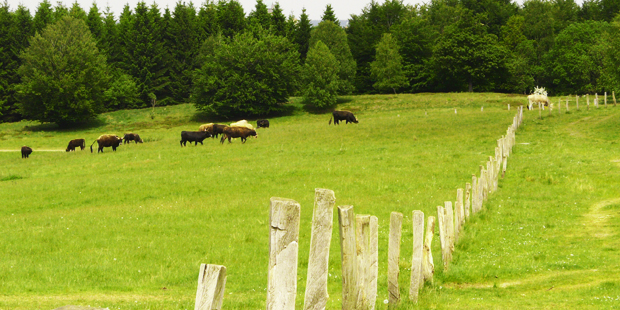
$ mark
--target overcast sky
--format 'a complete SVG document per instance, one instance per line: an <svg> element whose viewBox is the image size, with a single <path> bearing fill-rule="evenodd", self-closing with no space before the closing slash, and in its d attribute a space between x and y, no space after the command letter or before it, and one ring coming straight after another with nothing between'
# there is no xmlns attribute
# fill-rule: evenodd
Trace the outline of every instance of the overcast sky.
<svg viewBox="0 0 620 310"><path fill-rule="evenodd" d="M369 4L371 0L281 0L277 1L267 0L262 0L268 7L278 2L286 16L293 14L299 18L304 7L311 20L320 20L327 4L331 4L337 18L341 20L347 20L353 14L357 15L361 14L363 8ZM107 0L48 0L55 6L57 2L61 2L67 7L71 7L75 1L87 12L95 1L100 11L104 11L108 5L117 18L126 3L133 9L140 0L118 0L120 1ZM20 3L30 10L33 17L41 0L7 0L13 12ZM147 0L144 2L150 5L154 2L158 5L162 12L167 7L173 10L178 0ZM257 0L238 0L244 8L246 15L254 9ZM429 0L403 0L403 3L414 5L431 1ZM195 7L199 7L203 4L204 0L198 0L193 2ZM377 0L378 3L383 3L385 0ZM579 4L584 0L575 0ZM521 4L524 0L517 0Z"/></svg>

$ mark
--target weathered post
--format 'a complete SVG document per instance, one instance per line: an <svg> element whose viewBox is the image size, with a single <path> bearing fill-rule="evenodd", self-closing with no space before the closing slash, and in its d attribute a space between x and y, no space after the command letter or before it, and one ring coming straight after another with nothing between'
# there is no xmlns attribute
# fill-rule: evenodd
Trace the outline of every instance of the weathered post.
<svg viewBox="0 0 620 310"><path fill-rule="evenodd" d="M541 105L543 104L538 104L539 116L541 120L542 118L542 110Z"/></svg>
<svg viewBox="0 0 620 310"><path fill-rule="evenodd" d="M272 197L270 208L270 253L268 279L267 300L267 309L272 310L295 309L295 303L297 283L298 243L300 219L300 204L293 200L282 198Z"/></svg>
<svg viewBox="0 0 620 310"><path fill-rule="evenodd" d="M604 105L606 109L607 107L607 92L604 92Z"/></svg>
<svg viewBox="0 0 620 310"><path fill-rule="evenodd" d="M616 105L615 91L612 91L612 95L614 102L614 108Z"/></svg>
<svg viewBox="0 0 620 310"><path fill-rule="evenodd" d="M449 247L448 240L446 234L447 229L446 228L445 214L444 207L440 206L437 206L437 212L438 216L437 219L439 231L440 240L440 244L442 252L442 261L444 266L444 270L447 271L448 267L448 254L450 246Z"/></svg>
<svg viewBox="0 0 620 310"><path fill-rule="evenodd" d="M589 100L589 94L586 94L587 102L587 110L589 110L590 101Z"/></svg>
<svg viewBox="0 0 620 310"><path fill-rule="evenodd" d="M410 285L409 295L411 300L417 304L419 289L422 285L423 281L422 271L423 253L424 231L424 212L417 210L412 213L413 231L413 248L412 261Z"/></svg>
<svg viewBox="0 0 620 310"><path fill-rule="evenodd" d="M478 196L478 189L479 187L477 178L475 174L472 174L472 188L471 193L472 191L471 198L472 201L471 206L471 213L474 214L477 212Z"/></svg>
<svg viewBox="0 0 620 310"><path fill-rule="evenodd" d="M355 216L353 210L353 206L338 206L339 222L339 226L341 250L342 272L342 310L356 309L357 303L357 253L355 231Z"/></svg>
<svg viewBox="0 0 620 310"><path fill-rule="evenodd" d="M377 293L378 271L378 218L375 216L370 216L370 229L369 264L369 277L367 287L367 298L369 306L369 309L373 310L375 309Z"/></svg>
<svg viewBox="0 0 620 310"><path fill-rule="evenodd" d="M558 98L558 115L561 115L561 98Z"/></svg>
<svg viewBox="0 0 620 310"><path fill-rule="evenodd" d="M457 241L461 232L464 220L465 215L463 203L463 190L464 189L461 188L457 189L457 196L455 204L455 238Z"/></svg>
<svg viewBox="0 0 620 310"><path fill-rule="evenodd" d="M510 111L510 104L508 104L507 109L508 107L508 111Z"/></svg>
<svg viewBox="0 0 620 310"><path fill-rule="evenodd" d="M504 156L503 159L502 177L503 179L505 176L505 175L507 167L507 156Z"/></svg>
<svg viewBox="0 0 620 310"><path fill-rule="evenodd" d="M464 214L465 217L464 220L468 219L470 215L471 199L471 191L472 187L470 183L466 183L465 194Z"/></svg>
<svg viewBox="0 0 620 310"><path fill-rule="evenodd" d="M402 223L403 217L402 213L396 212L391 212L390 223L389 240L388 249L388 301L390 305L396 305L400 300L400 295L398 279L400 271L399 267L400 251L400 247L402 232Z"/></svg>
<svg viewBox="0 0 620 310"><path fill-rule="evenodd" d="M594 106L597 108L599 108L599 104L598 95L599 94L595 93Z"/></svg>
<svg viewBox="0 0 620 310"><path fill-rule="evenodd" d="M357 260L357 268L358 280L357 284L358 292L358 297L356 309L369 309L368 294L368 287L370 276L370 215L356 215L356 238Z"/></svg>
<svg viewBox="0 0 620 310"><path fill-rule="evenodd" d="M328 294L327 288L328 274L329 252L333 227L333 211L335 203L335 195L333 191L328 189L321 189L317 188L315 191L315 197L313 215L307 278L304 305L304 310L314 310L325 309L327 304Z"/></svg>
<svg viewBox="0 0 620 310"><path fill-rule="evenodd" d="M569 100L567 96L566 103L566 112L569 112Z"/></svg>
<svg viewBox="0 0 620 310"><path fill-rule="evenodd" d="M445 219L447 223L446 227L447 229L447 233L449 248L449 262L451 262L452 258L452 254L454 250L455 240L454 218L454 214L453 210L452 203L451 201L446 201L445 203L444 201L445 207L445 213L446 217Z"/></svg>
<svg viewBox="0 0 620 310"><path fill-rule="evenodd" d="M221 265L201 264L198 279L198 285L195 303L195 310L218 310L222 309L223 298L226 281L226 267Z"/></svg>
<svg viewBox="0 0 620 310"><path fill-rule="evenodd" d="M432 245L432 241L434 237L435 219L432 215L427 218L427 224L424 242L423 248L423 252L422 271L424 281L422 281L421 288L425 280L426 281L433 282L434 266L431 249Z"/></svg>
<svg viewBox="0 0 620 310"><path fill-rule="evenodd" d="M579 95L576 95L576 109L579 110L579 103L578 98L579 100Z"/></svg>

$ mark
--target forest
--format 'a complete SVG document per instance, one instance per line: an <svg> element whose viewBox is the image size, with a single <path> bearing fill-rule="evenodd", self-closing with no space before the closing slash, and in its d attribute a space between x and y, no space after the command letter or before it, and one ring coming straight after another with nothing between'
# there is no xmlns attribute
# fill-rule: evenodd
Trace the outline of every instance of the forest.
<svg viewBox="0 0 620 310"><path fill-rule="evenodd" d="M409 6L398 0L372 1L358 14L349 16L347 27L341 27L330 5L326 7L318 25L314 27L304 11L300 16L285 16L277 3L270 8L261 0L247 16L238 1L230 0L208 1L200 5L178 2L172 10L140 2L133 8L126 5L118 18L108 9L103 10L94 3L87 11L75 2L70 8L44 0L33 13L22 6L11 8L6 1L0 7L0 121L11 122L26 119L69 126L107 111L151 107L191 102L199 110L221 117L264 115L280 112L291 96L301 96L309 107L326 108L335 106L338 96L357 94L440 92L492 92L528 94L537 86L545 87L551 95L574 95L619 90L620 83L620 0L586 0L579 4L572 0L525 0L522 5L510 0L431 0L423 5Z"/></svg>

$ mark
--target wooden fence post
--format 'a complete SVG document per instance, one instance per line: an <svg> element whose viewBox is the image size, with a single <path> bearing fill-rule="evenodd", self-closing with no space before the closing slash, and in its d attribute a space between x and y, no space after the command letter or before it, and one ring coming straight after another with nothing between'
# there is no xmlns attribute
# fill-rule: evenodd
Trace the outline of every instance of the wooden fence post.
<svg viewBox="0 0 620 310"><path fill-rule="evenodd" d="M567 96L566 103L566 112L569 112L569 100Z"/></svg>
<svg viewBox="0 0 620 310"><path fill-rule="evenodd" d="M579 102L578 101L579 95L576 95L576 109L579 110Z"/></svg>
<svg viewBox="0 0 620 310"><path fill-rule="evenodd" d="M295 309L295 302L297 286L298 244L300 217L300 204L293 200L289 199L272 197L270 208L270 251L267 296L267 310L274 310Z"/></svg>
<svg viewBox="0 0 620 310"><path fill-rule="evenodd" d="M357 255L355 231L355 216L353 210L353 206L338 206L339 221L339 225L341 252L342 272L342 310L356 309L357 303Z"/></svg>
<svg viewBox="0 0 620 310"><path fill-rule="evenodd" d="M604 92L604 105L606 109L607 107L607 92Z"/></svg>
<svg viewBox="0 0 620 310"><path fill-rule="evenodd" d="M226 281L226 267L224 266L207 264L201 264L198 279L198 285L195 303L195 310L218 310L222 309L223 298Z"/></svg>
<svg viewBox="0 0 620 310"><path fill-rule="evenodd" d="M442 252L442 260L444 267L444 271L447 271L448 267L448 256L449 248L448 240L446 234L447 229L446 228L445 214L444 207L440 206L437 206L437 212L438 216L437 218L440 240L440 244Z"/></svg>
<svg viewBox="0 0 620 310"><path fill-rule="evenodd" d="M364 310L369 309L368 296L370 273L370 215L356 215L356 236L357 262L357 268L358 280L357 284L358 292L358 297L356 309Z"/></svg>
<svg viewBox="0 0 620 310"><path fill-rule="evenodd" d="M478 182L477 178L475 174L472 174L472 181L471 200L471 213L472 215L476 213L477 212L478 196Z"/></svg>
<svg viewBox="0 0 620 310"><path fill-rule="evenodd" d="M589 110L590 101L589 100L589 94L586 94L587 102L587 110Z"/></svg>
<svg viewBox="0 0 620 310"><path fill-rule="evenodd" d="M470 215L471 199L471 191L472 187L470 183L466 183L465 194L464 214L465 218L463 219L466 220L468 219Z"/></svg>
<svg viewBox="0 0 620 310"><path fill-rule="evenodd" d="M321 189L317 188L315 191L315 197L313 215L307 278L304 303L304 310L317 310L326 308L328 296L327 286L328 276L329 252L331 241L333 226L333 211L335 203L335 195L333 191L328 189Z"/></svg>
<svg viewBox="0 0 620 310"><path fill-rule="evenodd" d="M599 106L598 93L595 93L594 106L597 108L599 108Z"/></svg>
<svg viewBox="0 0 620 310"><path fill-rule="evenodd" d="M444 201L445 207L445 213L446 217L445 219L447 223L446 227L447 229L447 233L449 248L449 262L451 262L452 258L452 254L454 250L455 240L454 218L454 214L453 210L452 203L451 201L446 201L445 203Z"/></svg>
<svg viewBox="0 0 620 310"><path fill-rule="evenodd" d="M373 310L375 309L377 294L378 270L378 218L375 216L370 216L370 226L369 267L369 277L367 287L367 301L369 305L369 309Z"/></svg>
<svg viewBox="0 0 620 310"><path fill-rule="evenodd" d="M396 212L392 212L390 218L389 244L388 245L388 301L390 305L396 305L400 300L400 295L398 279L400 271L399 267L400 251L400 247L402 232L402 223L403 217L402 213Z"/></svg>
<svg viewBox="0 0 620 310"><path fill-rule="evenodd" d="M461 233L465 215L464 213L463 198L463 190L464 189L461 188L457 189L457 196L455 204L455 240L458 240L459 236Z"/></svg>
<svg viewBox="0 0 620 310"><path fill-rule="evenodd" d="M427 223L423 249L422 272L424 281L430 281L432 284L434 271L434 266L431 248L432 246L432 241L434 237L435 223L435 217L429 216L427 219Z"/></svg>
<svg viewBox="0 0 620 310"><path fill-rule="evenodd" d="M616 105L615 91L612 91L612 95L614 102L614 108Z"/></svg>
<svg viewBox="0 0 620 310"><path fill-rule="evenodd" d="M561 115L561 98L558 98L558 115Z"/></svg>
<svg viewBox="0 0 620 310"><path fill-rule="evenodd" d="M417 304L419 290L422 285L423 281L422 271L423 253L424 231L424 212L417 210L412 212L413 234L413 248L412 261L410 285L409 296L410 300Z"/></svg>

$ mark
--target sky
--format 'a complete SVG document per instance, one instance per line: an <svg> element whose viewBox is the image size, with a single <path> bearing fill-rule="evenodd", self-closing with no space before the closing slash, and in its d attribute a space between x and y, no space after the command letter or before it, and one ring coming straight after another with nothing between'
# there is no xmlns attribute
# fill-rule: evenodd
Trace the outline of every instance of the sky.
<svg viewBox="0 0 620 310"><path fill-rule="evenodd" d="M348 20L352 14L357 15L361 14L364 7L368 5L371 0L265 0L262 1L269 7L277 2L279 3L284 14L288 16L292 14L297 17L301 16L302 9L305 8L310 20L320 20L322 16L327 4L331 4L336 16L340 20ZM129 4L130 8L134 9L139 0L120 0L116 1L112 0L48 0L54 7L58 1L62 3L67 7L71 7L75 1L87 12L95 1L98 7L103 12L108 5L117 18L126 4ZM20 3L29 9L31 14L34 16L39 3L43 0L8 0L11 11L14 11ZM149 6L155 1L162 12L167 7L172 11L179 0L144 0ZM237 0L244 8L246 15L255 9L256 0ZM430 2L430 0L403 0L403 3L412 5ZM206 0L195 0L193 2L195 7L199 8ZM379 3L383 3L385 0L375 0ZM580 5L583 0L575 0ZM523 3L523 0L517 0L517 3ZM189 0L183 1L189 4Z"/></svg>

